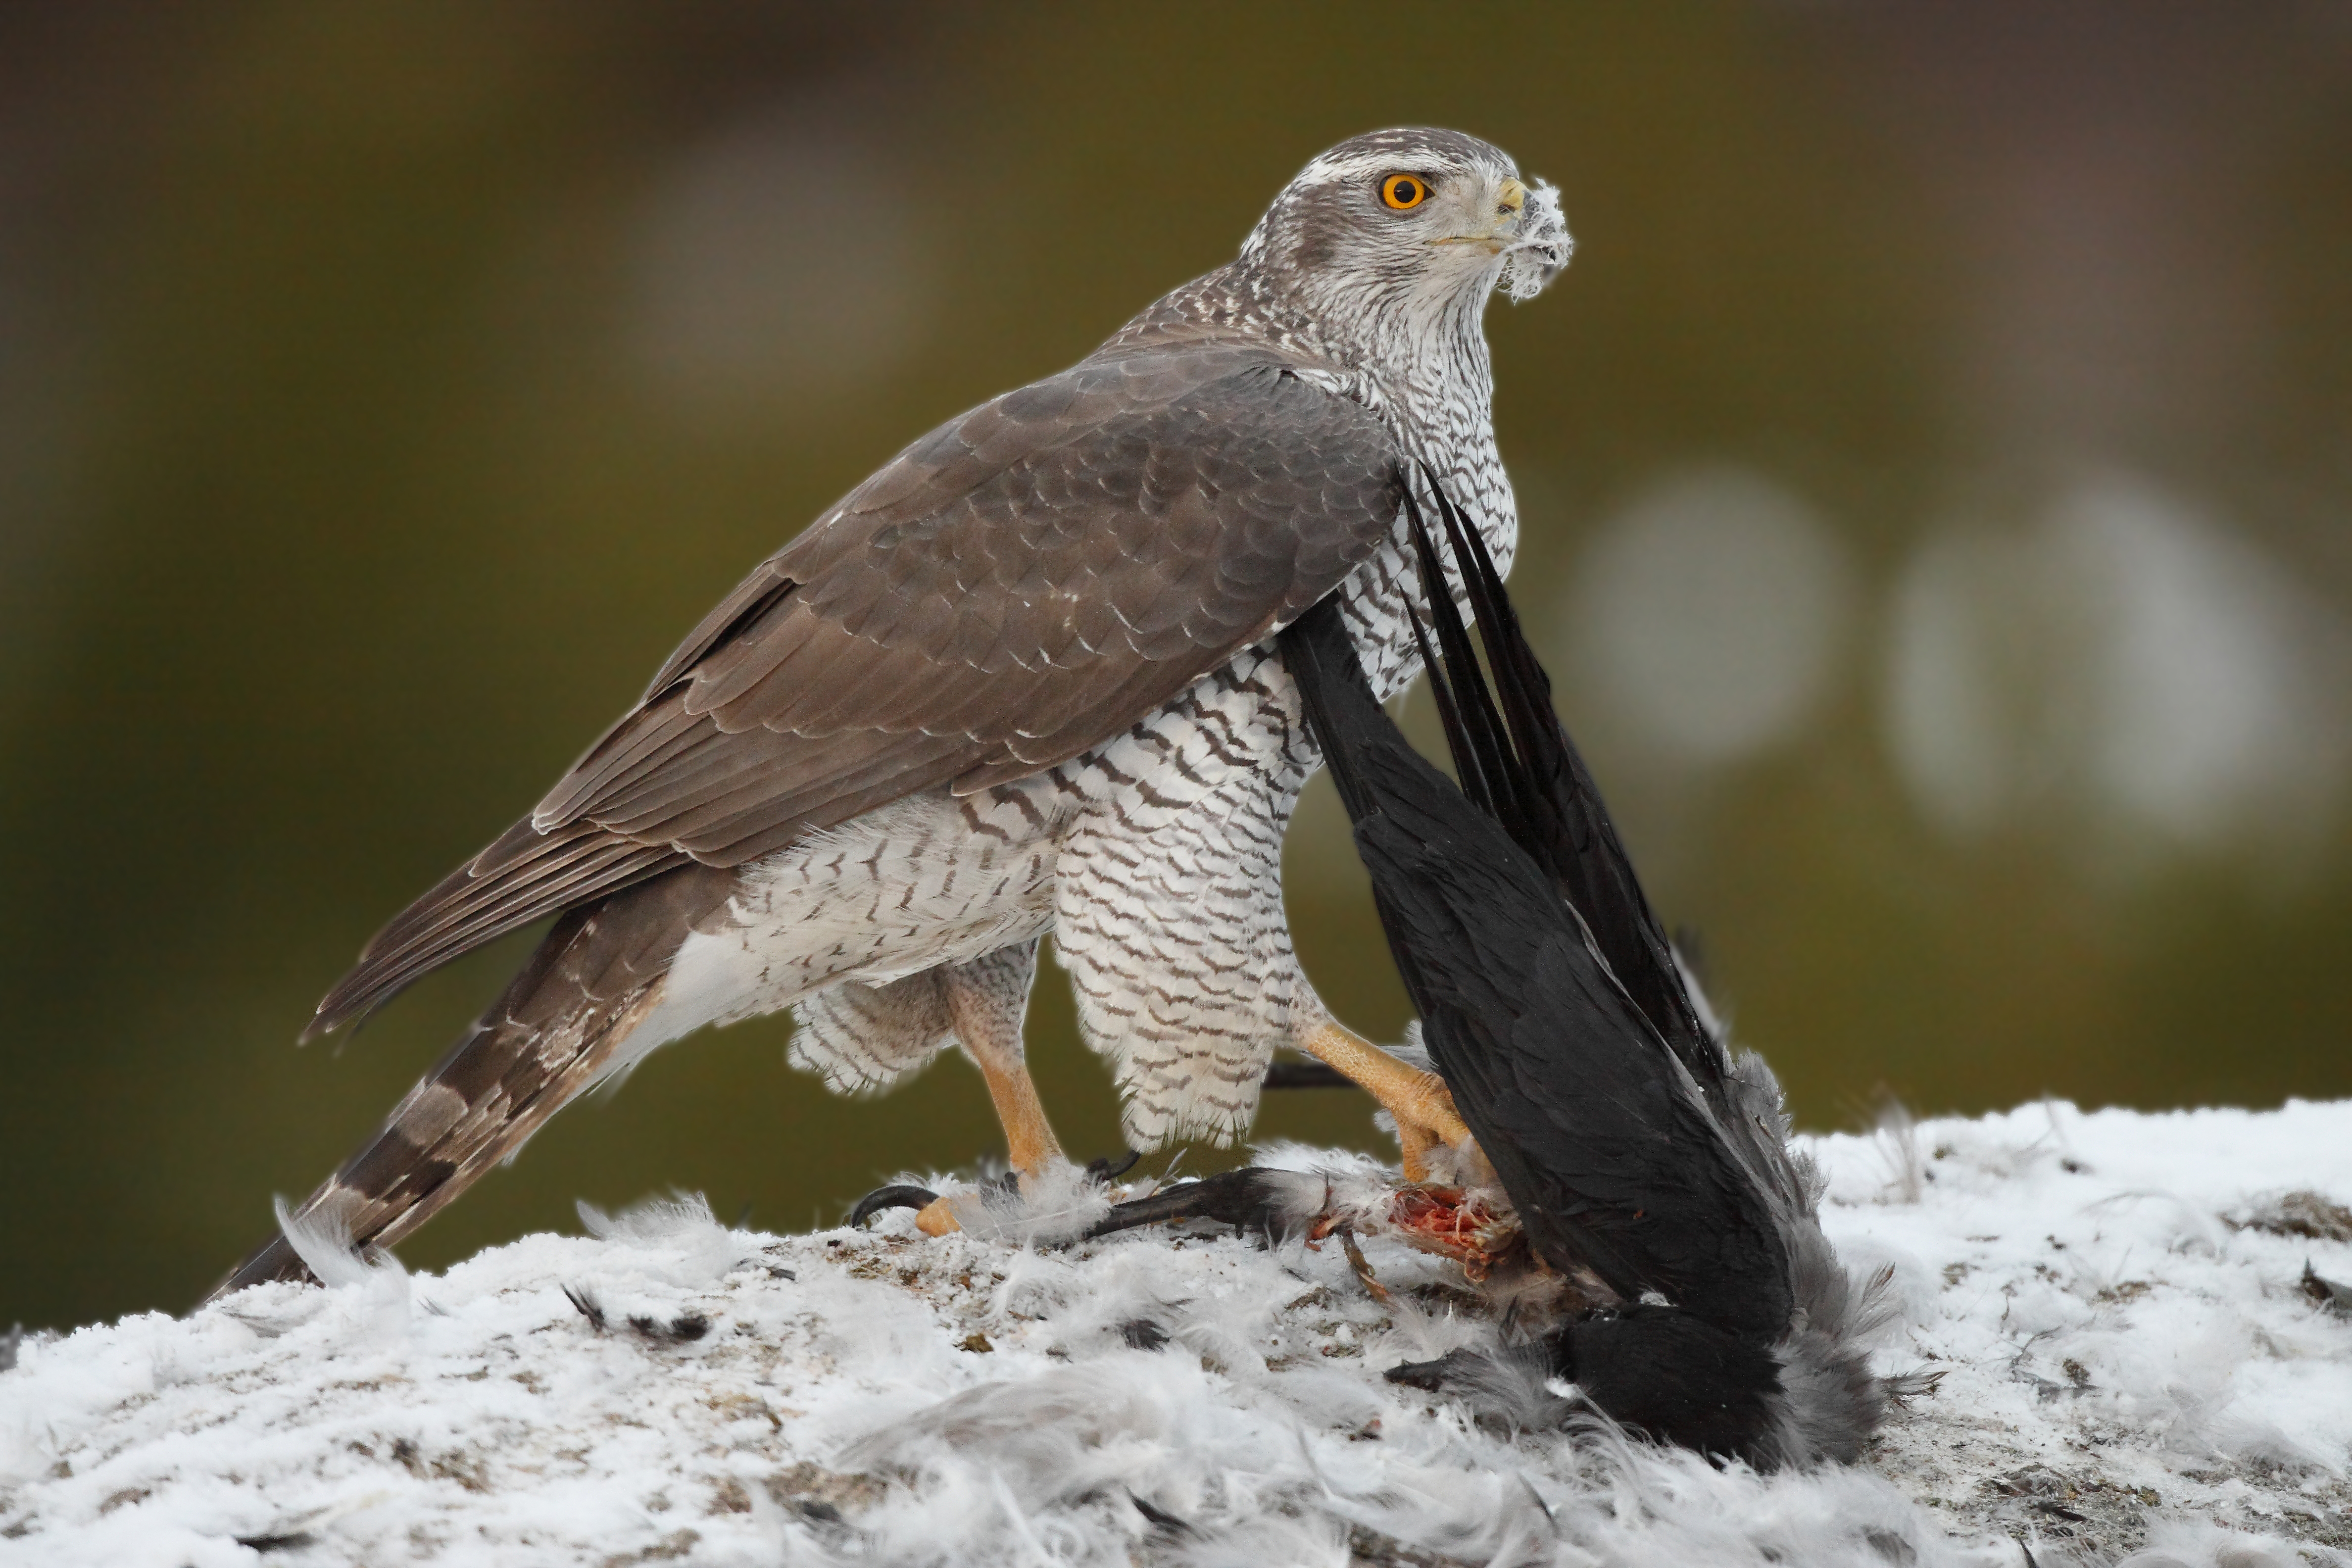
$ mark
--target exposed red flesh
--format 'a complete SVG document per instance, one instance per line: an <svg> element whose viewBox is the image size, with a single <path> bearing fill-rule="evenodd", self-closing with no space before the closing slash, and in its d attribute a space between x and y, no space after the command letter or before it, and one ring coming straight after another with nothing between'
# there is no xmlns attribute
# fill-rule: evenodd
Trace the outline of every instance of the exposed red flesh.
<svg viewBox="0 0 2352 1568"><path fill-rule="evenodd" d="M1519 1234L1515 1223L1490 1211L1480 1199L1457 1188L1427 1185L1400 1187L1391 1201L1388 1219L1402 1238L1421 1248L1456 1259L1471 1281L1483 1281Z"/></svg>

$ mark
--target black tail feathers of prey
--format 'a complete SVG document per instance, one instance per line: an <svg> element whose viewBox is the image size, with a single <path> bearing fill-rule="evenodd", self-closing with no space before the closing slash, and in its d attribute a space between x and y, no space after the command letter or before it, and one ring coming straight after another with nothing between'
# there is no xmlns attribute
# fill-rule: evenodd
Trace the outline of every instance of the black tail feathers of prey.
<svg viewBox="0 0 2352 1568"><path fill-rule="evenodd" d="M1513 1380L1540 1405L1547 1379L1570 1377L1592 1407L1662 1440L1764 1464L1852 1451L1883 1404L1854 1345L1803 1326L1861 1321L1846 1279L1821 1237L1803 1175L1785 1147L1776 1084L1752 1057L1736 1066L1703 1017L1585 764L1553 709L1549 679L1522 631L1485 541L1425 468L1404 502L1430 624L1416 626L1459 785L1412 750L1369 688L1335 605L1328 600L1281 634L1283 654L1351 822L1392 953L1422 1019L1431 1058L1506 1190L1535 1253L1560 1274L1600 1281L1600 1304L1536 1343L1396 1369L1400 1381L1464 1391ZM1811 1388L1861 1386L1842 1426L1820 1418ZM1478 631L1475 647L1444 563L1448 553Z"/></svg>
<svg viewBox="0 0 2352 1568"><path fill-rule="evenodd" d="M1526 637L1485 541L1426 468L1423 474L1469 598L1493 690L1481 674L1422 508L1408 486L1406 504L1425 602L1438 638L1442 665L1423 639L1424 663L1465 793L1546 870L1583 921L1600 955L1651 1023L1704 1088L1719 1084L1723 1057L1693 1005L1664 930L1648 902L1588 768L1556 713L1549 678ZM1481 787L1474 792L1466 780L1473 763L1480 764Z"/></svg>

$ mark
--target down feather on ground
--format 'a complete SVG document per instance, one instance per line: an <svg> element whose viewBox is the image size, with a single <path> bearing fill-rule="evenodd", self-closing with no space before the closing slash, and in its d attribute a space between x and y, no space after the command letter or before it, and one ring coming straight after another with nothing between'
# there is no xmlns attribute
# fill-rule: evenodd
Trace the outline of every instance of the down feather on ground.
<svg viewBox="0 0 2352 1568"><path fill-rule="evenodd" d="M1082 1194L935 1242L894 1213L868 1231L776 1237L721 1228L697 1199L583 1217L588 1237L531 1236L435 1276L351 1269L331 1288L271 1284L178 1321L158 1313L24 1341L0 1381L0 1563L2011 1563L2256 1564L2352 1562L2352 1301L2327 1289L2352 1277L2352 1103L2293 1103L2275 1112L2083 1113L2061 1103L1805 1141L1830 1179L1823 1225L1850 1266L1892 1265L1902 1311L1877 1353L1883 1370L1938 1370L1941 1385L1893 1415L1861 1465L1764 1477L1584 1429L1514 1433L1379 1376L1388 1365L1494 1341L1495 1324L1435 1259L1374 1238L1364 1253L1388 1300L1375 1299L1336 1245L1265 1250L1213 1225L1056 1245L1100 1211ZM1273 1163L1375 1173L1362 1156L1288 1147L1262 1154Z"/></svg>

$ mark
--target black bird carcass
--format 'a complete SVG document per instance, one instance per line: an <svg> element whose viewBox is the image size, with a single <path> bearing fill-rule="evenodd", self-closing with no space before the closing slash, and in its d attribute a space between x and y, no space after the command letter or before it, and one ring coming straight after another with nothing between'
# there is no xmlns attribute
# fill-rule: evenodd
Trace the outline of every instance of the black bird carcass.
<svg viewBox="0 0 2352 1568"><path fill-rule="evenodd" d="M1486 672L1447 593L1425 593L1441 659L1423 647L1460 786L1413 751L1370 692L1334 605L1327 601L1281 635L1285 657L1351 820L1392 953L1422 1019L1422 1040L1478 1146L1454 1185L1409 1185L1370 1203L1313 1175L1247 1167L1118 1206L1097 1233L1180 1216L1214 1217L1277 1234L1378 1228L1459 1258L1473 1279L1507 1277L1515 1304L1498 1347L1390 1369L1390 1379L1509 1409L1520 1418L1560 1418L1584 1405L1655 1439L1766 1467L1855 1456L1903 1382L1873 1375L1864 1350L1885 1279L1855 1280L1835 1257L1816 1219L1820 1184L1809 1160L1790 1149L1779 1084L1760 1057L1731 1053L1703 1011L1640 887L1589 773L1553 710L1549 689L1481 542L1432 480L1427 487L1475 610ZM1424 588L1442 584L1437 544L1412 506ZM1579 1400L1547 1394L1560 1379L1575 1384Z"/></svg>

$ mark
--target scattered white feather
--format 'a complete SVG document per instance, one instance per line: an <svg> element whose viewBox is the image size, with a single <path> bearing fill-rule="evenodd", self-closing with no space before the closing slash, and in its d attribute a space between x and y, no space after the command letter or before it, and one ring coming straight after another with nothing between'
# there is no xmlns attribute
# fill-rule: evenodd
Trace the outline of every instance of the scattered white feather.
<svg viewBox="0 0 2352 1568"><path fill-rule="evenodd" d="M1066 1161L1050 1162L1042 1172L1021 1178L1017 1193L992 1182L978 1184L953 1182L933 1183L933 1189L948 1197L950 1209L965 1233L1021 1247L1062 1244L1080 1237L1108 1211L1111 1200L1088 1178L1084 1169Z"/></svg>
<svg viewBox="0 0 2352 1568"><path fill-rule="evenodd" d="M1528 193L1520 227L1523 237L1507 250L1498 287L1515 302L1523 302L1538 295L1570 259L1575 246L1562 216L1559 193L1548 182L1537 180Z"/></svg>
<svg viewBox="0 0 2352 1568"><path fill-rule="evenodd" d="M576 1212L591 1235L600 1239L635 1242L665 1242L685 1238L705 1246L724 1241L728 1234L719 1227L704 1194L675 1193L670 1197L646 1199L617 1215L610 1215L582 1199L575 1202Z"/></svg>
<svg viewBox="0 0 2352 1568"><path fill-rule="evenodd" d="M299 1215L282 1194L272 1199L276 1216L289 1247L324 1286L341 1312L341 1321L354 1325L371 1340L389 1343L406 1334L415 1301L408 1272L388 1250L355 1248L348 1225L340 1211L327 1208ZM258 1326L248 1317L248 1326Z"/></svg>
<svg viewBox="0 0 2352 1568"><path fill-rule="evenodd" d="M1901 1149L1874 1135L1807 1140L1831 1183L1822 1218L1849 1265L1892 1268L1901 1321L1879 1355L1882 1369L1942 1372L1938 1390L1895 1415L1862 1466L1765 1477L1635 1445L1602 1429L1511 1433L1379 1377L1388 1365L1492 1340L1493 1325L1450 1289L1444 1265L1374 1237L1364 1250L1392 1299L1376 1303L1336 1247L1265 1251L1229 1237L1149 1230L1055 1251L1019 1220L929 1241L898 1210L866 1232L774 1237L727 1230L689 1198L584 1217L593 1237L530 1237L426 1282L440 1304L379 1332L367 1302L398 1276L329 1234L296 1236L335 1270L332 1289L267 1285L182 1321L151 1313L62 1335L29 1334L0 1384L0 1563L148 1565L384 1563L1996 1563L2137 1559L2137 1568L2352 1561L2352 1325L2302 1292L2302 1270L2352 1279L2352 1103L2149 1116L2036 1105L1997 1117L1919 1121ZM1361 1157L1291 1147L1271 1161L1330 1173L1337 1193L1379 1178ZM1094 1199L1033 1194L1063 1228ZM564 1294L568 1285L603 1311L601 1329Z"/></svg>
<svg viewBox="0 0 2352 1568"><path fill-rule="evenodd" d="M292 1249L320 1282L331 1289L365 1282L371 1271L368 1262L360 1256L352 1242L351 1230L341 1214L329 1207L306 1215L298 1215L282 1194L272 1200L279 1229Z"/></svg>

